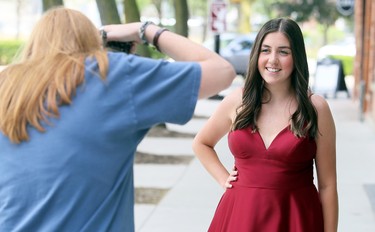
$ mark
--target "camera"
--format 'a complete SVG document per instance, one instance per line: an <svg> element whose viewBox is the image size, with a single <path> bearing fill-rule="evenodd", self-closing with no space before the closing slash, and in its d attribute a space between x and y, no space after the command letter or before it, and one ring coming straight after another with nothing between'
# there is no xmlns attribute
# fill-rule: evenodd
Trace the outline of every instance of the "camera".
<svg viewBox="0 0 375 232"><path fill-rule="evenodd" d="M112 51L119 52L123 52L129 54L133 46L133 42L129 42L113 41L107 41L107 35L106 31L102 30L100 32L102 39L103 43L103 47L107 48Z"/></svg>

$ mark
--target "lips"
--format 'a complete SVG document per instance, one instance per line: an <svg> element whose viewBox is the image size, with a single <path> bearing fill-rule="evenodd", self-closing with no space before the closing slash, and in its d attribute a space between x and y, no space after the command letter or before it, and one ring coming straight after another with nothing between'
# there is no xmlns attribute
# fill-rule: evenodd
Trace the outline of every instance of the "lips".
<svg viewBox="0 0 375 232"><path fill-rule="evenodd" d="M266 69L270 72L274 72L275 73L281 71L281 69L273 68L266 67Z"/></svg>

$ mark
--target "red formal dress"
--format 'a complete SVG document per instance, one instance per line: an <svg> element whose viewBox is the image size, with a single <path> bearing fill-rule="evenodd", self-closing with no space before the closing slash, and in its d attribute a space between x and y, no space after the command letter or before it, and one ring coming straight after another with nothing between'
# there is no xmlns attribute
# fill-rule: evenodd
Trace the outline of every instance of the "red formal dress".
<svg viewBox="0 0 375 232"><path fill-rule="evenodd" d="M235 165L238 171L238 181L232 182L233 188L226 190L219 203L209 229L210 232L323 232L323 219L321 203L318 192L313 182L313 162L316 152L316 145L315 140L307 137L297 139L287 126L276 136L268 148L266 148L259 132L254 132L250 129L243 129L230 132L228 136L228 143L235 160Z"/></svg>

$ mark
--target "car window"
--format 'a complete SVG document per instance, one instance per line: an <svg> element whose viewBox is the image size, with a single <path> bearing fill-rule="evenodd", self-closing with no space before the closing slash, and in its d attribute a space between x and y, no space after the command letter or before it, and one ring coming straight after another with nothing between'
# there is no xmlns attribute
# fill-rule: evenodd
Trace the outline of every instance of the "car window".
<svg viewBox="0 0 375 232"><path fill-rule="evenodd" d="M232 51L236 51L251 50L252 46L253 46L253 42L248 40L237 40L239 41L235 41L231 43L231 47Z"/></svg>
<svg viewBox="0 0 375 232"><path fill-rule="evenodd" d="M252 42L248 41L242 41L240 44L243 50L244 49L251 49L253 44Z"/></svg>

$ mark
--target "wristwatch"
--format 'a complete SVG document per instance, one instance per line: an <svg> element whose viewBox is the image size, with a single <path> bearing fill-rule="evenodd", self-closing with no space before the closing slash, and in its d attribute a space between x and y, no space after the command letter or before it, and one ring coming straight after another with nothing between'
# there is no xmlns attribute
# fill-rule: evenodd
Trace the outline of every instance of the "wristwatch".
<svg viewBox="0 0 375 232"><path fill-rule="evenodd" d="M145 21L147 22L142 23L141 27L139 29L139 36L143 44L148 45L148 42L145 35L145 31L148 26L152 24L154 24L154 23L150 21Z"/></svg>

